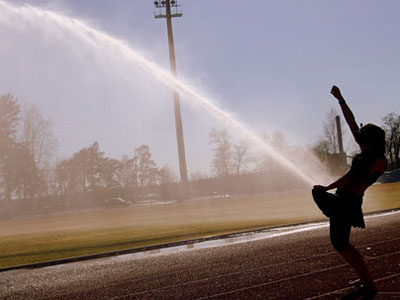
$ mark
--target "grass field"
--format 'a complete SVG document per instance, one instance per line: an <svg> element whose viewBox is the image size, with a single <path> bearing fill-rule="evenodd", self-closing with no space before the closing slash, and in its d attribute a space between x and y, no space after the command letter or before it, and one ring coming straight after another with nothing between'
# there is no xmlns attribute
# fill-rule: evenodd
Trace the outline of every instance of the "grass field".
<svg viewBox="0 0 400 300"><path fill-rule="evenodd" d="M133 206L126 208L50 216L39 218L4 220L0 222L0 268L10 266L123 249L157 244L233 232L325 219L313 203L310 191L304 191L273 193L264 195L209 199L154 206ZM369 212L400 207L400 183L376 184L368 190L364 199L363 212Z"/></svg>

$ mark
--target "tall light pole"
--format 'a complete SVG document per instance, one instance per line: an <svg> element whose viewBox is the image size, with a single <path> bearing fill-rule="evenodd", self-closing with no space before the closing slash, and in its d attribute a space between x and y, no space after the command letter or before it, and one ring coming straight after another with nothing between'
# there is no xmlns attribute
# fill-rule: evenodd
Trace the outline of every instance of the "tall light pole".
<svg viewBox="0 0 400 300"><path fill-rule="evenodd" d="M176 1L172 0L167 0L163 1L155 1L154 4L157 10L154 14L155 18L166 18L167 27L169 50L170 64L170 68L172 74L176 79L177 75L175 53L173 40L172 23L171 19L174 17L181 17L182 13L178 9L179 7ZM188 180L187 173L186 161L184 143L182 122L179 97L178 93L174 88L173 92L173 96L175 119L179 162L180 174L181 182L186 184ZM171 14L171 7L175 10Z"/></svg>

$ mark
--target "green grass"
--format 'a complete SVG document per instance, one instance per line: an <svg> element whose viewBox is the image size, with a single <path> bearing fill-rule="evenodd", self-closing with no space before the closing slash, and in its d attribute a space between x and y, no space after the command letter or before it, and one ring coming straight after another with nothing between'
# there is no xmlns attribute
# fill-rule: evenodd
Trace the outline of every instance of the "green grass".
<svg viewBox="0 0 400 300"><path fill-rule="evenodd" d="M244 197L223 198L146 207L138 207L53 216L45 218L35 218L0 221L0 267L5 267L43 261L151 245L234 232L325 219L314 205L309 191L296 191ZM400 207L400 183L393 183L373 186L369 189L364 201L364 211L368 212Z"/></svg>

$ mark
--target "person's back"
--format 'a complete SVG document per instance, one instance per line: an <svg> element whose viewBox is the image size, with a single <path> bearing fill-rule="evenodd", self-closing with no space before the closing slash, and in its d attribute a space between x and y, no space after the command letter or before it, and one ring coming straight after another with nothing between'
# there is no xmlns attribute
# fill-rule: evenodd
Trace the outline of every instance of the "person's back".
<svg viewBox="0 0 400 300"><path fill-rule="evenodd" d="M358 154L353 158L352 163L350 170L346 174L350 177L350 182L343 187L342 188L354 193L362 197L368 187L375 183L379 177L383 174L386 168L387 164L386 157L382 154L378 153L374 151L369 151L365 150Z"/></svg>

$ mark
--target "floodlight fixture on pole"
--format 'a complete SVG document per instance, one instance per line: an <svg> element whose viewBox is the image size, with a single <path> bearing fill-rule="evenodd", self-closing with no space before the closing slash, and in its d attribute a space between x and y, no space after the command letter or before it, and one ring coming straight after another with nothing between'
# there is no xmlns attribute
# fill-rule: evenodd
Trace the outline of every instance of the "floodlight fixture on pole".
<svg viewBox="0 0 400 300"><path fill-rule="evenodd" d="M167 28L169 49L170 67L172 75L177 79L176 63L172 27L172 23L171 19L174 17L181 17L182 13L179 6L175 0L165 0L161 1L154 1L154 3L156 10L154 13L155 18L166 18ZM188 182L185 151L184 144L182 121L179 97L179 95L175 88L173 91L173 96L175 119L176 130L178 151L180 174L181 182L185 184Z"/></svg>
<svg viewBox="0 0 400 300"><path fill-rule="evenodd" d="M168 18L168 11L167 13L168 7L166 6L169 6L169 15L171 18L174 17L181 17L182 13L180 7L182 7L176 3L178 2L173 0L169 1L165 0L166 1L154 1L155 8L158 10L154 12L155 19L156 18ZM170 9L172 8L173 10Z"/></svg>

